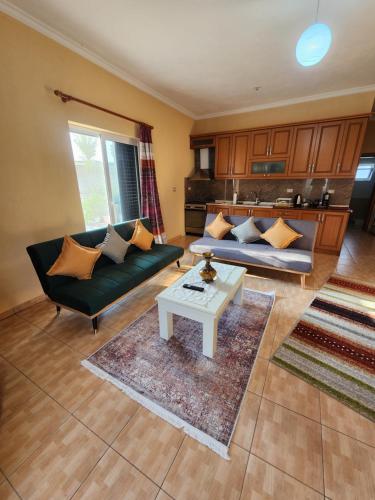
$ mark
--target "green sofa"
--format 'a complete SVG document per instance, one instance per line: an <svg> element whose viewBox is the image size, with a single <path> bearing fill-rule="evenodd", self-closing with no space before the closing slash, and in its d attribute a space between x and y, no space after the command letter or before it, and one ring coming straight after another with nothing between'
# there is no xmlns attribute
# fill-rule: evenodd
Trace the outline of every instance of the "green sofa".
<svg viewBox="0 0 375 500"><path fill-rule="evenodd" d="M63 307L77 311L92 319L94 334L98 329L98 315L108 308L130 291L156 274L174 261L179 266L179 259L183 254L184 250L180 247L164 244L153 244L151 250L145 252L132 245L130 245L123 264L117 264L102 254L95 265L91 280L79 280L75 278L63 276L47 276L47 272L62 250L63 238L56 239L28 246L27 250L36 271L45 294L56 304L57 312ZM83 246L94 247L103 241L106 234L106 228L103 228L73 235L73 239ZM135 220L118 224L114 226L116 230L125 240L129 240L132 236L135 224ZM147 218L140 219L144 226L151 231L151 225Z"/></svg>

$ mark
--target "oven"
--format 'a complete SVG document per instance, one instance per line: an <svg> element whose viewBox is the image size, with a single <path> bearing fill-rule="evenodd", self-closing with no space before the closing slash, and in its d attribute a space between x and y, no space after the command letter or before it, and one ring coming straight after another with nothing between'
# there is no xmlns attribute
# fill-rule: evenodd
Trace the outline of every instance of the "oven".
<svg viewBox="0 0 375 500"><path fill-rule="evenodd" d="M206 204L198 203L189 203L185 205L185 230L186 234L199 235L203 235L205 225L206 215Z"/></svg>

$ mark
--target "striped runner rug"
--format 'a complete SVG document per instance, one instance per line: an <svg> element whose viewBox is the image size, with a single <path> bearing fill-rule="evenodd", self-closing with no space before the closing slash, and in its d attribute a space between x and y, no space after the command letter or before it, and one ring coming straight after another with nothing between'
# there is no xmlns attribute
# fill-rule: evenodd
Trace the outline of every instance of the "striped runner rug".
<svg viewBox="0 0 375 500"><path fill-rule="evenodd" d="M375 422L375 286L339 276L334 274L320 290L291 333L281 345L271 360L276 364L308 382Z"/></svg>

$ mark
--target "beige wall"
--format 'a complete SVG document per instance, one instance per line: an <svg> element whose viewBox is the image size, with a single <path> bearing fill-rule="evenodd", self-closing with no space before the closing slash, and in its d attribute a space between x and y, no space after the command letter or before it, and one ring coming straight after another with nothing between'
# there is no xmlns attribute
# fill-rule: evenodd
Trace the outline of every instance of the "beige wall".
<svg viewBox="0 0 375 500"><path fill-rule="evenodd" d="M0 252L0 313L40 294L41 290L25 249L28 244L84 230L84 224L68 133L68 120L134 136L134 126L128 122L74 103L64 104L46 88L59 88L66 92L134 117L154 125L153 136L159 191L166 230L169 239L184 232L184 177L189 174L192 163L189 141L193 120L130 85L33 30L2 14L0 18L1 73L0 84L0 135L1 139L0 206L1 239Z"/></svg>
<svg viewBox="0 0 375 500"><path fill-rule="evenodd" d="M359 94L323 99L318 101L306 102L292 105L279 107L238 114L200 120L196 121L194 125L193 133L204 133L251 128L288 123L338 117L357 114L368 113L371 111L375 96L375 92Z"/></svg>

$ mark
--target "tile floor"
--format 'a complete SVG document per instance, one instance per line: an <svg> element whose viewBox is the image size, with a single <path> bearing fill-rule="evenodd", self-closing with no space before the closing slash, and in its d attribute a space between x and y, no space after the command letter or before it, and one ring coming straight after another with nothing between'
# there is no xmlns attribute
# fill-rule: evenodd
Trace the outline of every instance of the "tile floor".
<svg viewBox="0 0 375 500"><path fill-rule="evenodd" d="M358 231L351 231L347 235L341 256L317 255L314 275L306 280L308 289L302 290L296 277L279 272L250 269L246 279L247 286L259 290L276 290L277 299L252 374L231 447L231 460L227 461L138 405L110 384L102 381L80 366L80 361L98 348L153 304L157 293L181 275L173 265L103 316L98 335L93 337L88 320L66 310L56 319L54 306L46 301L35 305L0 322L0 410L0 496L1 500L18 498L33 499L155 499L218 500L255 499L299 500L304 499L370 500L375 498L375 426L355 412L269 362L270 357L328 276L332 271L375 282L375 237ZM190 265L190 257L186 251L183 264ZM184 238L178 243L187 246L191 238Z"/></svg>

